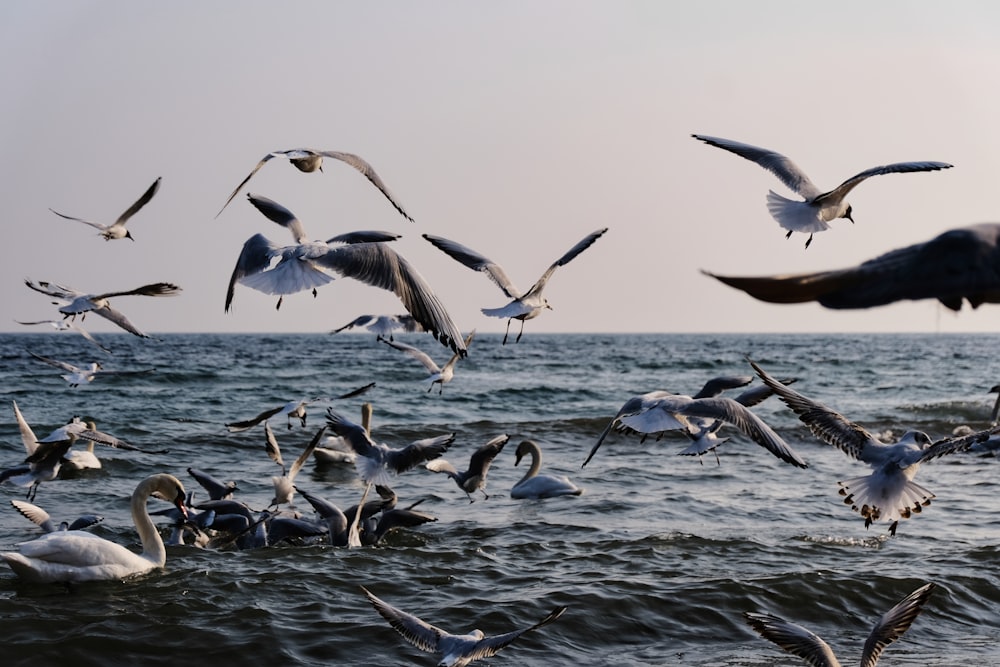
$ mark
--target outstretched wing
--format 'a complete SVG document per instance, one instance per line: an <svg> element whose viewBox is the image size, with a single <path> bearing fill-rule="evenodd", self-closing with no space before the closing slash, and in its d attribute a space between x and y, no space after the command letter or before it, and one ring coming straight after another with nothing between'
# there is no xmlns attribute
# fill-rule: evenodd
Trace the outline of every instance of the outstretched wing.
<svg viewBox="0 0 1000 667"><path fill-rule="evenodd" d="M161 178L157 178L138 200L134 203L117 219L115 224L123 225L134 215L150 201L157 192L161 182Z"/></svg>
<svg viewBox="0 0 1000 667"><path fill-rule="evenodd" d="M529 627L503 634L485 637L478 642L473 650L467 654L470 661L492 656L507 646L523 634L536 630L558 619L566 610L567 606L559 606L539 622Z"/></svg>
<svg viewBox="0 0 1000 667"><path fill-rule="evenodd" d="M820 190L815 186L804 172L791 160L785 156L776 152L736 141L703 135L694 134L691 136L710 145L723 149L756 163L776 176L790 189L806 199L811 199L820 194Z"/></svg>
<svg viewBox="0 0 1000 667"><path fill-rule="evenodd" d="M433 359L429 355L415 347L401 342L395 341L380 337L379 340L389 346L408 354L420 362L430 374L437 373L441 370Z"/></svg>
<svg viewBox="0 0 1000 667"><path fill-rule="evenodd" d="M509 298L518 300L522 295L521 291L513 284L500 265L475 251L454 241L428 234L422 234L424 238L433 245L469 268L486 274L504 293Z"/></svg>
<svg viewBox="0 0 1000 667"><path fill-rule="evenodd" d="M378 613L405 639L420 650L433 653L437 650L440 639L448 633L428 623L381 600L361 585L362 590Z"/></svg>
<svg viewBox="0 0 1000 667"><path fill-rule="evenodd" d="M29 354L33 357L49 365L71 373L79 372L81 369L69 363L53 359L36 354L33 352L29 351Z"/></svg>
<svg viewBox="0 0 1000 667"><path fill-rule="evenodd" d="M542 290L551 276L557 268L566 264L592 245L595 241L608 231L608 228L604 228L591 233L586 236L549 267L545 272L528 291L529 294Z"/></svg>
<svg viewBox="0 0 1000 667"><path fill-rule="evenodd" d="M251 419L235 422L225 424L226 428L231 432L237 432L249 429L254 426L276 414L282 410L284 406L266 410Z"/></svg>
<svg viewBox="0 0 1000 667"><path fill-rule="evenodd" d="M76 221L86 224L96 229L103 231L107 229L107 225L86 220L63 214L53 209L49 208L51 212L65 219Z"/></svg>
<svg viewBox="0 0 1000 667"><path fill-rule="evenodd" d="M865 180L873 176L892 173L902 173L928 171L934 171L951 168L953 165L941 162L927 161L913 161L888 164L867 169L846 180L834 189L815 198L816 204L828 199L833 200L841 200L855 187Z"/></svg>
<svg viewBox="0 0 1000 667"><path fill-rule="evenodd" d="M875 667L883 650L906 632L910 627L922 610L923 606L936 586L934 583L928 583L909 594L881 617L874 627L865 644L860 667Z"/></svg>
<svg viewBox="0 0 1000 667"><path fill-rule="evenodd" d="M813 667L841 667L831 648L824 640L805 628L770 614L745 612L744 616L748 624L764 638L774 643L784 650L805 660L807 664Z"/></svg>
<svg viewBox="0 0 1000 667"><path fill-rule="evenodd" d="M359 156L354 154L336 151L318 151L321 155L341 161L353 167L367 178L375 187L379 189L396 210L407 219L413 222L413 218L404 210L402 206L394 197L386 185L369 163Z"/></svg>
<svg viewBox="0 0 1000 667"><path fill-rule="evenodd" d="M257 164L244 180L240 182L228 198L224 205L216 215L215 217L217 218L254 174L268 161L273 158L279 156L285 157L284 152L272 152L264 156Z"/></svg>

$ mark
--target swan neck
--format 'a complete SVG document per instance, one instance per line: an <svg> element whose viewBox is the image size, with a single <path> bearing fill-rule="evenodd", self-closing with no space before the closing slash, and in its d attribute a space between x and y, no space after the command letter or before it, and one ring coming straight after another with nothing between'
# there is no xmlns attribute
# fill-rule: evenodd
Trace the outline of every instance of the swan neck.
<svg viewBox="0 0 1000 667"><path fill-rule="evenodd" d="M143 548L142 556L155 563L160 567L164 567L166 560L166 552L164 544L148 512L147 501L152 492L151 486L148 480L134 490L131 499L131 514Z"/></svg>
<svg viewBox="0 0 1000 667"><path fill-rule="evenodd" d="M541 452L538 446L531 442L530 444L524 445L531 457L531 465L520 481L519 484L537 475L541 467Z"/></svg>

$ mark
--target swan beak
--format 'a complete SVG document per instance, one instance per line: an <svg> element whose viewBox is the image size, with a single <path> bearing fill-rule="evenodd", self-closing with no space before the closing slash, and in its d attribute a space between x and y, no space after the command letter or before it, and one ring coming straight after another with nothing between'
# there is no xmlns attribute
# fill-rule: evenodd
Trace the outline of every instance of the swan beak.
<svg viewBox="0 0 1000 667"><path fill-rule="evenodd" d="M175 507L179 510L185 519L189 517L189 514L186 507L185 502L185 497L183 491L175 497L174 502Z"/></svg>

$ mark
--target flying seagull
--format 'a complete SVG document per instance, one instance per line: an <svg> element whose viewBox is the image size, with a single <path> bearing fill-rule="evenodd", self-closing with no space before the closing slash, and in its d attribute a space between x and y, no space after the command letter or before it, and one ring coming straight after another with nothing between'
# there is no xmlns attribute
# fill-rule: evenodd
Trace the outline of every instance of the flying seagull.
<svg viewBox="0 0 1000 667"><path fill-rule="evenodd" d="M487 474L494 459L498 456L510 438L505 433L492 439L480 447L472 454L468 468L464 471L457 470L454 465L442 458L435 459L427 462L425 468L434 472L446 473L469 497L470 502L475 501L471 494L477 490L481 491L485 499L490 498L485 490Z"/></svg>
<svg viewBox="0 0 1000 667"><path fill-rule="evenodd" d="M249 419L225 424L228 432L240 432L248 429L275 416L286 416L288 429L292 428L292 417L299 419L302 427L306 427L307 406L313 403L332 400L326 397L315 397L308 399L298 399L288 402L281 406L268 409ZM337 400L355 397L364 393L374 387L376 383L372 382L364 386L333 398Z"/></svg>
<svg viewBox="0 0 1000 667"><path fill-rule="evenodd" d="M367 178L375 187L379 189L399 213L412 222L412 218L403 208L392 195L388 188L370 164L358 155L336 151L319 151L311 149L300 148L282 151L276 151L269 153L262 158L250 173L234 190L216 216L217 218L254 174L273 158L277 157L286 158L300 171L308 173L316 171L322 171L323 158L327 157L341 161L353 167Z"/></svg>
<svg viewBox="0 0 1000 667"><path fill-rule="evenodd" d="M92 382L98 373L109 375L142 375L155 372L155 369L147 369L136 371L124 371L104 370L100 362L94 362L85 368L78 367L72 364L33 353L29 351L30 355L40 361L56 368L66 371L66 375L60 376L73 388Z"/></svg>
<svg viewBox="0 0 1000 667"><path fill-rule="evenodd" d="M225 306L226 313L230 310L237 282L267 294L287 295L310 289L316 294L316 288L334 280L327 270L394 293L402 302L407 311L442 343L457 352L465 353L460 331L423 277L401 256L384 243L398 237L386 232L353 232L322 241L309 241L300 221L285 207L269 199L248 194L249 201L272 221L288 229L295 239L295 244L282 248L258 233L245 242L228 285ZM345 245L331 246L334 241Z"/></svg>
<svg viewBox="0 0 1000 667"><path fill-rule="evenodd" d="M421 363L427 371L428 393L437 383L440 395L443 391L443 385L450 382L454 376L454 368L461 355L456 351L444 365L440 367L428 354L417 348L407 344L380 337L378 340L396 349L406 353ZM465 349L469 347L476 332L473 330L463 341Z"/></svg>
<svg viewBox="0 0 1000 667"><path fill-rule="evenodd" d="M77 332L104 352L110 354L111 350L100 343L86 330L83 327L69 319L61 319L59 320L47 320L27 322L23 321L15 320L18 324L32 326L30 325L48 324L58 331L73 331Z"/></svg>
<svg viewBox="0 0 1000 667"><path fill-rule="evenodd" d="M410 315L406 314L392 315L377 315L365 314L334 330L330 333L339 333L343 331L363 326L380 337L393 340L392 332L398 330L406 332L423 332L424 328Z"/></svg>
<svg viewBox="0 0 1000 667"><path fill-rule="evenodd" d="M140 331L119 311L111 307L109 299L113 297L134 295L149 296L173 296L179 294L182 288L170 283L154 283L130 290L92 294L87 294L66 286L43 281L36 282L27 277L24 282L29 288L57 299L56 305L60 305L59 312L67 318L74 319L78 314L84 316L90 311L107 319L121 328L139 337L150 338L150 336Z"/></svg>
<svg viewBox="0 0 1000 667"><path fill-rule="evenodd" d="M904 300L936 299L952 311L959 311L965 299L974 309L984 303L1000 303L1000 223L985 223L977 225L949 230L928 241L891 251L852 267L824 272L754 277L723 276L704 271L708 275L759 300L772 303L800 303L814 301L829 309L854 309L876 307Z"/></svg>
<svg viewBox="0 0 1000 667"><path fill-rule="evenodd" d="M693 137L710 145L726 150L758 164L775 175L789 188L804 198L800 201L788 199L770 190L767 196L768 210L781 227L787 230L786 239L794 232L810 233L804 247L809 248L814 233L824 231L830 228L829 222L838 218L846 218L853 223L852 208L845 198L859 184L870 177L885 174L943 170L954 166L943 162L923 161L900 162L874 167L863 171L846 180L831 191L822 192L796 164L786 157L776 152L731 140L693 133Z"/></svg>
<svg viewBox="0 0 1000 667"><path fill-rule="evenodd" d="M491 657L506 647L523 634L536 630L558 619L565 611L567 607L563 606L558 607L536 624L525 628L499 635L487 636L481 631L477 629L466 635L455 635L429 624L415 616L392 606L378 598L362 586L362 590L378 613L406 640L419 649L440 656L439 667L462 667L480 659Z"/></svg>
<svg viewBox="0 0 1000 667"><path fill-rule="evenodd" d="M150 201L159 189L161 178L157 178L138 200L130 207L111 225L93 222L69 216L58 212L50 208L50 211L63 218L81 222L100 230L100 234L107 241L124 238L135 241L125 226L126 222Z"/></svg>
<svg viewBox="0 0 1000 667"><path fill-rule="evenodd" d="M475 251L451 240L427 234L422 234L426 240L459 262L476 271L484 272L512 301L505 306L498 308L485 308L481 311L488 316L508 319L507 328L502 344L507 342L511 320L521 320L521 329L515 341L519 341L523 332L524 321L539 316L544 309L552 309L547 300L542 293L549 279L557 268L568 263L589 247L609 229L603 228L586 236L550 266L526 293L521 293L508 277L501 266Z"/></svg>

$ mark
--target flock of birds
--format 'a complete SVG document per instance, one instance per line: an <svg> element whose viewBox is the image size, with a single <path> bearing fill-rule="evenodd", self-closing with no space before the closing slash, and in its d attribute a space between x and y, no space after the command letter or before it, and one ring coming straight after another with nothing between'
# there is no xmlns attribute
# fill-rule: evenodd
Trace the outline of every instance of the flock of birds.
<svg viewBox="0 0 1000 667"><path fill-rule="evenodd" d="M146 503L153 496L173 505L161 512L174 528L166 543L192 542L213 548L250 548L291 540L327 540L335 546L356 547L378 543L388 532L437 520L414 505L400 507L391 485L395 477L418 467L449 476L472 503L480 493L485 500L488 469L510 439L502 433L476 449L464 470L444 459L455 434L438 434L397 448L371 439L371 404L365 404L360 425L329 407L324 424L290 466L286 465L270 422L276 418L306 426L307 407L314 403L361 395L370 385L340 396L299 399L225 426L232 432L262 429L268 455L282 470L272 478L275 494L269 508L257 513L235 498L236 487L194 467L187 470L210 497L195 503L178 477L160 472L139 482L131 498L131 514L143 548L140 554L85 530L100 518L85 517L58 525L33 501L40 485L56 478L63 466L99 467L93 445L138 449L78 418L38 439L15 402L13 408L27 456L22 463L0 472L0 480L28 487L28 498L10 504L46 532L0 557L22 579L44 582L118 580L163 568L167 550ZM671 431L687 434L691 444L680 453L701 456L718 450L728 439L717 434L728 424L785 463L803 469L809 464L751 409L774 394L821 440L872 467L871 474L839 482L844 503L863 518L866 526L885 520L894 536L900 522L924 510L935 494L913 481L921 463L978 446L1000 433L1000 426L935 441L922 432L908 432L896 443L885 443L833 409L790 388L796 378L774 378L751 359L747 360L761 382L731 399L722 393L752 384L754 375L716 377L692 396L657 390L627 400L597 439L583 465L590 462L612 431L654 438ZM372 230L350 232L324 240L310 240L301 222L283 204L249 193L247 199L264 217L290 231L294 244L282 246L257 233L244 242L228 285L225 308L230 311L238 284L278 297L315 290L334 280L330 272L394 293L404 305L405 315L363 315L336 330L366 327L383 343L417 360L427 372L428 391L452 381L457 364L467 355L476 331L463 335L424 277L390 245L398 234ZM806 275L748 278L709 275L767 302L817 301L830 308L864 308L903 299L936 298L950 308L1000 301L999 225L981 225L948 231L933 240L890 252L851 269ZM787 233L808 233L806 247L837 218L854 219L846 197L858 184L876 175L948 169L950 164L929 161L894 163L865 170L824 193L787 157L772 151L721 138L693 134L696 139L760 164L803 198L795 201L770 191L767 210ZM510 302L481 312L508 321L502 344L507 344L512 321L521 321L515 344L521 339L525 322L552 308L542 293L556 270L575 259L609 231L605 228L590 232L550 265L526 292L517 288L498 263L458 242L424 233L423 238L459 263L488 277ZM560 619L567 607L558 607L534 625L489 637L479 630L463 635L451 634L393 606L361 588L377 613L415 647L436 654L442 666L463 665L495 654L520 636ZM43 324L75 332L107 352L80 324L92 312L136 336L149 338L109 302L123 296L174 296L182 289L166 281L119 291L88 293L56 283L26 279L26 286L53 299L60 316L22 324ZM295 484L296 474L311 459L354 464L365 490L358 504L345 510ZM282 157L302 172L322 171L324 158L343 161L365 176L406 220L413 220L369 163L355 154L297 149L267 153L225 201L220 215L265 163ZM745 621L758 633L812 665L840 665L828 645L806 629L772 615L747 612ZM928 583L904 598L878 620L865 646L862 664L875 666L883 649L902 635L915 620L936 585ZM541 447L529 439L516 447L516 464L530 457L528 470L509 492L514 499L534 499L583 493L568 477L541 473ZM158 193L159 178L114 223L107 225L56 213L94 227L105 240L134 239L126 225ZM85 368L33 353L38 361L60 369L71 387L87 385L100 373L151 373L156 370L105 371L99 362ZM425 351L393 339L393 331L426 331L452 352L440 367ZM307 517L289 508L296 492L309 502L317 516ZM87 442L86 452L73 447Z"/></svg>

